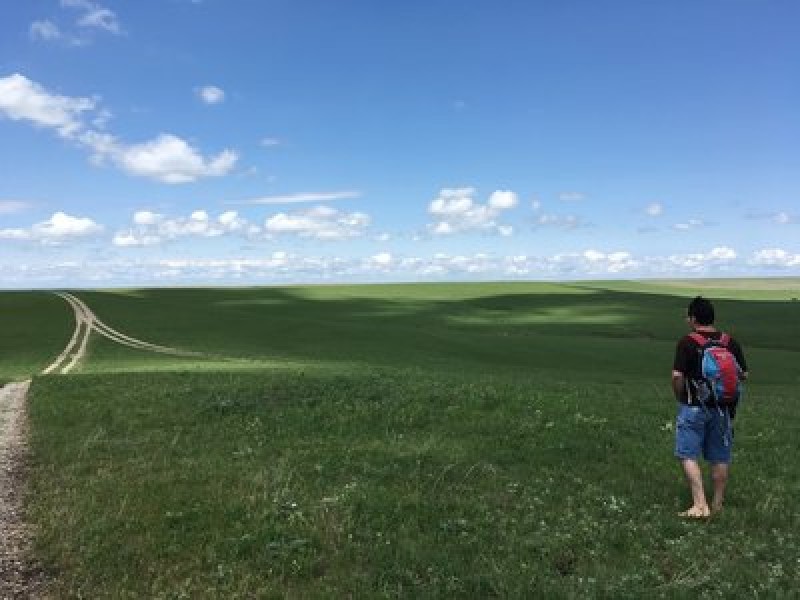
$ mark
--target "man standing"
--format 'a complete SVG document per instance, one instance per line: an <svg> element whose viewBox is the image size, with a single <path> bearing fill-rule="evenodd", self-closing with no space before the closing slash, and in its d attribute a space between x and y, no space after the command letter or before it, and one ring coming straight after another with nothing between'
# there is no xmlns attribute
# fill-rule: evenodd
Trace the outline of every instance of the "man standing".
<svg viewBox="0 0 800 600"><path fill-rule="evenodd" d="M700 518L708 517L722 508L729 471L733 441L732 419L735 415L735 402L728 404L721 402L711 390L704 379L702 369L703 351L708 343L727 349L735 358L739 379L744 380L747 376L746 362L741 348L737 342L714 327L714 308L710 301L699 296L690 301L687 312L687 320L692 332L679 340L676 349L672 374L672 389L679 404L676 425L675 455L681 462L692 496L692 506L680 514L685 517ZM699 460L701 454L710 463L713 486L713 497L711 507L707 503Z"/></svg>

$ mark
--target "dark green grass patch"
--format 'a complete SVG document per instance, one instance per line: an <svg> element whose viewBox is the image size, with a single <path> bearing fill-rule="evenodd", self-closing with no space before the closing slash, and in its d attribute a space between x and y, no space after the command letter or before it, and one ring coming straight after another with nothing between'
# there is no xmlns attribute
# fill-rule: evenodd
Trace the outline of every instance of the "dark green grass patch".
<svg viewBox="0 0 800 600"><path fill-rule="evenodd" d="M0 384L8 381L26 379L44 368L57 357L67 343L74 327L74 318L71 308L60 298L53 294L41 292L1 292L0 297Z"/></svg>
<svg viewBox="0 0 800 600"><path fill-rule="evenodd" d="M33 451L32 515L40 528L38 549L62 597L406 597L593 597L790 595L798 575L797 465L789 458L797 410L790 387L755 387L739 418L737 459L726 512L707 523L684 522L674 516L688 501L678 468L671 457L673 405L661 380L640 380L634 392L628 385L449 377L371 369L358 375L189 373L102 375L38 378L32 390Z"/></svg>

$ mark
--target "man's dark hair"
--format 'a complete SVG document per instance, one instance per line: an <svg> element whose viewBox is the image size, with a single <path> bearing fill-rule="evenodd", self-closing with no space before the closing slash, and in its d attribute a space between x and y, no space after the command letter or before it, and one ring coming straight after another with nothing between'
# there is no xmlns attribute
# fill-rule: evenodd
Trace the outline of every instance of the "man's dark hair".
<svg viewBox="0 0 800 600"><path fill-rule="evenodd" d="M715 317L714 310L711 301L698 295L689 304L687 313L689 317L694 317L696 321L699 325L713 325Z"/></svg>

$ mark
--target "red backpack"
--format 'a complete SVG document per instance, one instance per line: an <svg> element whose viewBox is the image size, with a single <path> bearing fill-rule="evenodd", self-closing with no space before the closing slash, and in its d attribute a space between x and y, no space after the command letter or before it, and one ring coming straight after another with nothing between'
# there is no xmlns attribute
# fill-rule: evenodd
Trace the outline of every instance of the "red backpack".
<svg viewBox="0 0 800 600"><path fill-rule="evenodd" d="M719 339L707 338L701 334L694 332L689 337L699 346L700 350L702 382L704 382L710 395L717 404L729 405L734 404L738 401L741 394L741 380L742 370L735 357L728 347L731 339L728 334L722 333Z"/></svg>

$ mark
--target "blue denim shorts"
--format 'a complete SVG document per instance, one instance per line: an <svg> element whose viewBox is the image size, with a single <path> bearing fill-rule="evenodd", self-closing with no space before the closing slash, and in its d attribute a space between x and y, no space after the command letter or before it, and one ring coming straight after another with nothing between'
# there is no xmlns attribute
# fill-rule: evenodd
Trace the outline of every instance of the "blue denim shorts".
<svg viewBox="0 0 800 600"><path fill-rule="evenodd" d="M730 463L733 443L733 429L729 413L714 407L709 407L679 404L676 422L675 456L681 459L699 459L701 453L705 460L711 463Z"/></svg>

